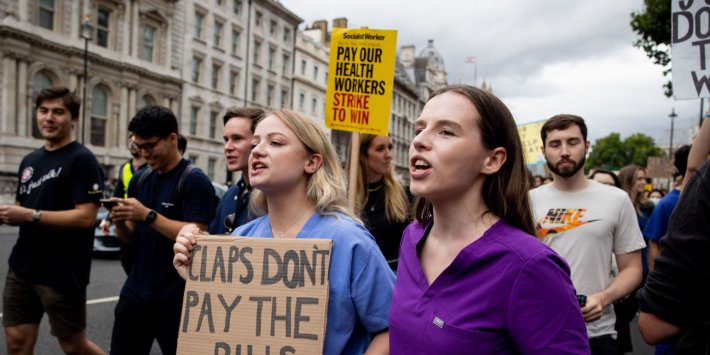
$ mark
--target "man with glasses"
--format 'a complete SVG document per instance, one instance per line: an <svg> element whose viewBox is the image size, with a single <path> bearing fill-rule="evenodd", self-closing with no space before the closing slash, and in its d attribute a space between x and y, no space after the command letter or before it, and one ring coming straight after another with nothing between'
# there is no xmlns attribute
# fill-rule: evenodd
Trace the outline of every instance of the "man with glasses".
<svg viewBox="0 0 710 355"><path fill-rule="evenodd" d="M112 198L119 204L111 209L111 218L115 221L118 237L135 247L135 257L134 264L122 289L116 309L111 344L111 354L148 354L155 338L164 354L176 353L177 338L185 283L179 276L172 265L174 239L181 227L192 222L204 230L212 218L214 189L206 175L199 169L186 170L190 164L178 151L178 126L176 117L168 108L157 106L149 106L140 110L130 122L128 128L134 135L134 145L150 167L139 171L130 182L126 199Z"/></svg>
<svg viewBox="0 0 710 355"><path fill-rule="evenodd" d="M241 172L242 177L239 181L228 189L222 198L217 208L214 218L209 227L209 234L228 234L237 227L250 221L254 216L249 215L248 208L249 195L252 189L249 185L248 176L248 159L251 152L251 141L256 124L264 115L264 111L258 108L245 107L229 109L223 118L224 124L224 152L227 163L227 167L230 172Z"/></svg>

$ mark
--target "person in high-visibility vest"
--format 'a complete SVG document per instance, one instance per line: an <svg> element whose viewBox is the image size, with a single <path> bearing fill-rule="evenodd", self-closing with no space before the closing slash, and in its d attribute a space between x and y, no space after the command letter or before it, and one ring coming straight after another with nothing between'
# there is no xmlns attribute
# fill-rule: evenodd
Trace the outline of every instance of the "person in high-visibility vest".
<svg viewBox="0 0 710 355"><path fill-rule="evenodd" d="M126 198L128 197L127 193L129 184L134 174L146 166L147 166L146 160L140 155L140 150L134 145L133 134L131 134L128 141L128 148L132 158L123 164L121 166L118 173L117 185L114 191L113 197ZM133 264L134 254L132 247L121 242L120 260L126 274L128 274ZM101 223L101 226L107 233L109 229L110 221L106 220Z"/></svg>
<svg viewBox="0 0 710 355"><path fill-rule="evenodd" d="M133 135L131 134L128 143L128 148L132 158L122 165L118 173L117 186L114 192L114 197L127 198L127 191L130 180L137 171L146 166L146 161L140 154L140 153L136 148L133 142Z"/></svg>

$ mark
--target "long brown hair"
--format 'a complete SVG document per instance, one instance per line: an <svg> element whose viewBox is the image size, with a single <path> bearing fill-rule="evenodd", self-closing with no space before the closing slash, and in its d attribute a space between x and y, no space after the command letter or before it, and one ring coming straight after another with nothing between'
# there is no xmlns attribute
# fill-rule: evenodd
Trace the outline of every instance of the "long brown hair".
<svg viewBox="0 0 710 355"><path fill-rule="evenodd" d="M409 207L408 199L402 186L395 174L392 166L389 171L383 176L383 186L385 210L385 214L388 221L393 222L402 221L406 220ZM359 156L358 160L359 172L357 175L357 181L355 195L355 211L362 213L365 204L368 199L368 193L366 187L367 175L367 158L370 145L377 135L365 134L361 134Z"/></svg>
<svg viewBox="0 0 710 355"><path fill-rule="evenodd" d="M645 168L633 164L626 166L619 171L619 178L622 189L626 191L629 196L638 215L642 215L641 207L646 207L652 204L644 195L643 193L640 193L635 189L636 177L638 171L645 171Z"/></svg>
<svg viewBox="0 0 710 355"><path fill-rule="evenodd" d="M529 201L528 192L530 186L521 143L516 124L508 108L495 96L483 90L467 85L451 85L442 88L431 94L428 100L447 92L457 93L467 98L474 106L482 118L476 121L481 132L482 142L485 148L491 150L502 146L506 151L508 157L497 173L486 176L482 190L482 197L489 208L490 212L502 219L507 223L518 228L531 235L535 235L535 229ZM421 198L417 198L413 209L414 218L421 222L430 222L433 216L431 202Z"/></svg>

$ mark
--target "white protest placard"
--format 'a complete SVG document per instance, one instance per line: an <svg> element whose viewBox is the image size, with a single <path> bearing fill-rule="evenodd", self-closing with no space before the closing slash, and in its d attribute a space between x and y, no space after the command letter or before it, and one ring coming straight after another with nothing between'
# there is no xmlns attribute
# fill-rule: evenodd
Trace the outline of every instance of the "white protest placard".
<svg viewBox="0 0 710 355"><path fill-rule="evenodd" d="M672 0L672 78L674 99L696 99L710 96L710 5L703 0Z"/></svg>

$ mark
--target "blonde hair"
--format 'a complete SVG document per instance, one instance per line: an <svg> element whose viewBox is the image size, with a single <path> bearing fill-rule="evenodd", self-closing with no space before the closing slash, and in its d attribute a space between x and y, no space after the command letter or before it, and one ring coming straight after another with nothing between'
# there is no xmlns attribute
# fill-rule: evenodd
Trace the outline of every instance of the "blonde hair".
<svg viewBox="0 0 710 355"><path fill-rule="evenodd" d="M391 222L404 221L407 219L409 210L409 202L407 196L392 167L388 171L383 178L385 213L387 220ZM370 146L376 135L368 134L361 134L358 162L359 171L356 177L355 206L355 210L362 215L365 203L368 199L369 194L366 188L367 174L367 157Z"/></svg>
<svg viewBox="0 0 710 355"><path fill-rule="evenodd" d="M322 215L334 215L338 212L347 215L358 223L362 223L358 217L347 208L345 182L336 153L325 133L312 121L289 110L277 110L267 113L265 117L274 116L287 126L296 136L304 146L307 151L312 154L320 154L322 158L322 165L312 174L308 176L307 187L307 197L314 205L317 212ZM256 188L251 194L249 208L257 215L268 213L268 207L265 194Z"/></svg>

